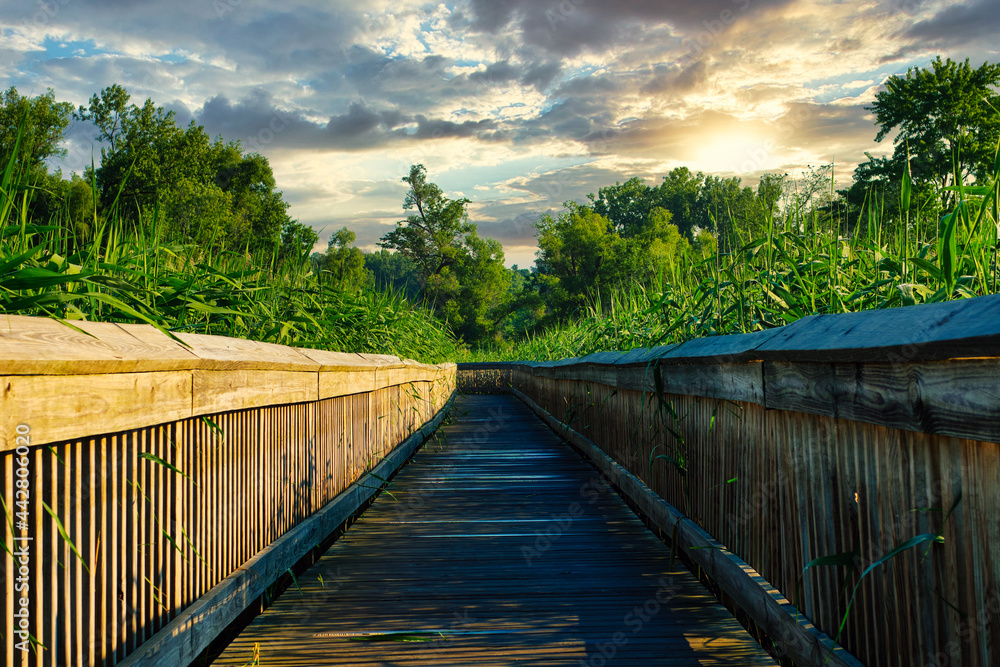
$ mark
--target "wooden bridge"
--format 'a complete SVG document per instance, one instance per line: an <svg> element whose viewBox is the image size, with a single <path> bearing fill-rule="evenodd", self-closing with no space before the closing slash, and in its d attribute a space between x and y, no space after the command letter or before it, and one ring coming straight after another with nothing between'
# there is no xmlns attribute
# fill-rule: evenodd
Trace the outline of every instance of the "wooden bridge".
<svg viewBox="0 0 1000 667"><path fill-rule="evenodd" d="M1000 296L851 315L811 317L772 331L558 361L431 366L379 355L341 354L190 334L169 337L149 327L9 317L0 322L0 497L3 501L2 665L151 665L476 664L752 664L926 666L997 664L1000 650Z"/></svg>
<svg viewBox="0 0 1000 667"><path fill-rule="evenodd" d="M453 407L454 419L398 475L385 493L315 566L300 575L292 588L238 636L214 664L243 666L259 655L261 665L428 665L536 664L557 665L753 665L776 664L626 505L593 467L562 442L516 398L496 396L459 398Z"/></svg>

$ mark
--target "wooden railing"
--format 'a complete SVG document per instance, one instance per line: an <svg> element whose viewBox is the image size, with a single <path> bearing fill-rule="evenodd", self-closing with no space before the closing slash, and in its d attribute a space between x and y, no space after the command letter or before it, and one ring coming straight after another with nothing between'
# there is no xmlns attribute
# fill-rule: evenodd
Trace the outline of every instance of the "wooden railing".
<svg viewBox="0 0 1000 667"><path fill-rule="evenodd" d="M4 665L187 664L282 573L321 541L379 486L379 477L362 477L402 443L412 448L427 430L425 423L441 415L455 388L455 364L428 366L381 355L343 354L201 335L177 334L180 343L151 327L75 322L70 326L52 320L14 316L0 318L0 459L5 516L2 618Z"/></svg>
<svg viewBox="0 0 1000 667"><path fill-rule="evenodd" d="M680 345L541 363L460 364L458 384L472 391L481 380L490 392L508 376L510 389L555 418L572 442L599 448L632 474L606 466L624 485L646 486L667 502L649 506L667 520L666 533L705 571L763 627L772 631L780 650L803 664L824 664L827 640L789 631L776 619L790 606L774 595L748 590L770 582L823 631L836 637L855 584L866 569L839 642L864 664L875 666L1000 665L1000 389L1000 295L947 303L856 314L812 317L762 333L699 339ZM839 555L840 565L805 566L816 558ZM893 551L914 539L926 540L893 556Z"/></svg>

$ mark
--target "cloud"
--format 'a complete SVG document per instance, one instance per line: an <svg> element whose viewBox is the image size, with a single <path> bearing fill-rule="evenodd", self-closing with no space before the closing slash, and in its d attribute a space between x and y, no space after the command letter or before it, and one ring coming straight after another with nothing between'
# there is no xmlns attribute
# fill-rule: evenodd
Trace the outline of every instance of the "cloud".
<svg viewBox="0 0 1000 667"><path fill-rule="evenodd" d="M520 31L525 42L562 55L574 55L585 50L604 50L633 40L637 31L657 26L669 26L680 31L711 29L716 23L723 26L748 16L753 12L790 5L796 0L705 0L696 3L685 0L620 0L613 2L578 0L470 0L471 29L496 34L513 26Z"/></svg>
<svg viewBox="0 0 1000 667"><path fill-rule="evenodd" d="M905 32L906 37L916 40L929 41L938 45L962 43L981 37L991 37L995 40L997 34L1000 30L1000 13L994 0L975 0L947 6L930 18L918 22ZM914 9L920 7L921 2L911 2Z"/></svg>
<svg viewBox="0 0 1000 667"><path fill-rule="evenodd" d="M45 4L0 0L0 79L24 92L55 88L57 98L80 104L112 82L125 85L137 103L148 97L174 111L181 124L191 119L268 157L298 219L314 225L355 228L360 242L373 243L402 212L399 177L417 161L459 183L440 186L475 196L474 221L507 244L522 249L534 243L525 222L609 184L637 175L654 181L678 164L742 175L836 159L844 165L874 148L875 125L864 108L882 80L935 57L995 59L1000 20L991 0L877 0L860 4L827 0L471 0L432 4L408 0L344 1L287 0L279 6L259 0L179 0L168 5L147 0L58 0ZM82 169L95 144L85 128L78 128L67 144Z"/></svg>

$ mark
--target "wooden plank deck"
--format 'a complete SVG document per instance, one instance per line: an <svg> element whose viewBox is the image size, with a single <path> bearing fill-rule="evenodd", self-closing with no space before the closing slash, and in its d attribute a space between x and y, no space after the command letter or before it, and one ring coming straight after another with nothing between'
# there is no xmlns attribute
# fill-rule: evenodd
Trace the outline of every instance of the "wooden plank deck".
<svg viewBox="0 0 1000 667"><path fill-rule="evenodd" d="M304 573L278 601L245 629L213 664L248 666L259 643L260 666L341 665L619 665L771 665L775 663L679 563L671 569L669 549L641 523L613 490L604 486L594 469L511 396L466 396L455 400L452 423L441 428L445 440L428 442L395 478L387 494L383 494L313 568Z"/></svg>

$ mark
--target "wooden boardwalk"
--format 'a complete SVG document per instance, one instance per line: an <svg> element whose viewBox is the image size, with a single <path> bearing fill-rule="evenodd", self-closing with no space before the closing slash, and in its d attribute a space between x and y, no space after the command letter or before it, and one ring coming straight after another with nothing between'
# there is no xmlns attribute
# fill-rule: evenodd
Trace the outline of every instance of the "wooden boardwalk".
<svg viewBox="0 0 1000 667"><path fill-rule="evenodd" d="M388 494L383 494L313 568L304 573L282 597L238 636L214 664L240 666L251 664L257 643L261 667L316 665L643 665L775 665L723 607L678 563L671 568L670 552L576 452L564 444L522 404L510 396L466 396L456 400L451 424L442 427L443 440L428 442L393 480Z"/></svg>

